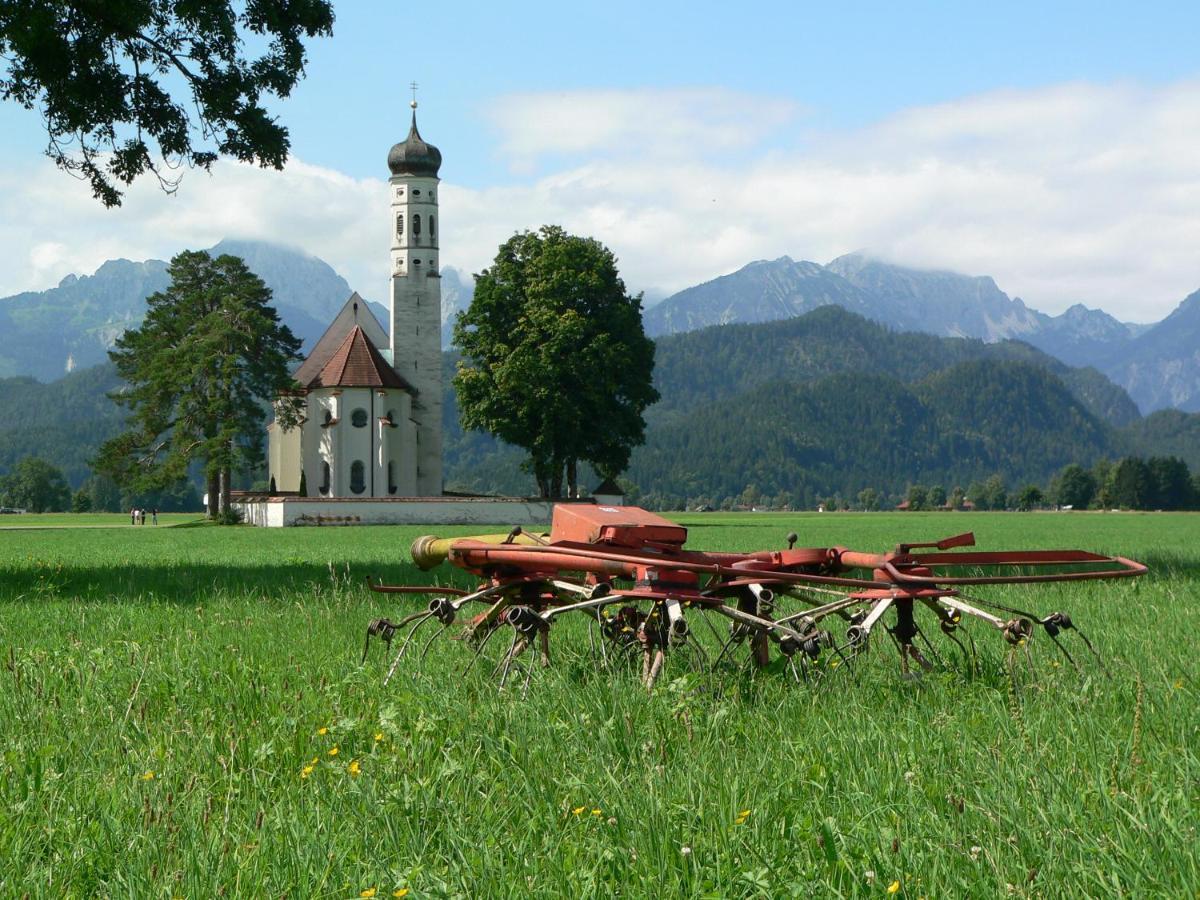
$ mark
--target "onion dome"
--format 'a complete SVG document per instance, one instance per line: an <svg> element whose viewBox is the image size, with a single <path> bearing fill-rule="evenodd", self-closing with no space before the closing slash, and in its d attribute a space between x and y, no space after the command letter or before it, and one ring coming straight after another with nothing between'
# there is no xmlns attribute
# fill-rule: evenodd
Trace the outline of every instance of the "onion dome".
<svg viewBox="0 0 1200 900"><path fill-rule="evenodd" d="M411 104L413 111L410 131L405 141L395 144L389 152L387 163L392 174L396 176L425 176L436 177L442 161L442 155L436 147L424 141L419 134L415 117L416 101Z"/></svg>

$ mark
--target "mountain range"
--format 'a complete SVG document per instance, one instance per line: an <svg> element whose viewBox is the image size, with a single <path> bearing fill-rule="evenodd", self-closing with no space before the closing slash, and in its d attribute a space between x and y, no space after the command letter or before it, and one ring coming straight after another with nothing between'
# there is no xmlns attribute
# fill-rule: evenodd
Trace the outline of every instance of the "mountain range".
<svg viewBox="0 0 1200 900"><path fill-rule="evenodd" d="M854 255L823 265L785 259L759 263L672 296L646 312L647 330L656 335L656 385L663 399L647 411L646 444L635 450L628 475L648 492L647 502L667 505L741 495L749 486L767 496L786 494L802 504L837 491L848 497L864 486L898 493L908 481L956 484L998 473L1012 482L1044 481L1063 464L1130 455L1178 455L1200 472L1200 415L1192 413L1200 388L1197 330L1200 293L1190 296L1164 322L1148 327L1121 323L1104 313L1077 307L1052 318L1009 298L990 279L905 269ZM0 301L0 474L23 455L38 454L63 467L74 485L84 479L94 447L120 429L123 416L104 395L118 386L105 352L120 331L141 320L147 295L166 286L166 263L114 260L89 277L67 277L55 288ZM319 259L273 245L223 240L213 251L237 253L272 287L283 320L310 346L352 291L346 281ZM519 450L459 427L452 390L446 404L446 467L448 488L522 494L531 489ZM471 302L472 279L443 270L443 342L447 342L455 313ZM1129 383L1148 409L1175 404L1145 417L1122 384ZM448 351L444 365L452 372L456 356Z"/></svg>
<svg viewBox="0 0 1200 900"><path fill-rule="evenodd" d="M1186 298L1170 316L1155 325L1123 323L1106 313L1077 304L1058 316L1049 316L1004 293L990 277L906 268L856 253L837 258L826 265L784 257L774 260L753 262L732 273L676 293L645 312L646 333L656 337L717 325L774 321L790 318L826 305L836 305L899 331L918 331L940 336L971 337L990 342L1006 339L1019 339L1073 366L1092 366L1126 390L1144 413L1171 407L1200 412L1200 291Z"/></svg>

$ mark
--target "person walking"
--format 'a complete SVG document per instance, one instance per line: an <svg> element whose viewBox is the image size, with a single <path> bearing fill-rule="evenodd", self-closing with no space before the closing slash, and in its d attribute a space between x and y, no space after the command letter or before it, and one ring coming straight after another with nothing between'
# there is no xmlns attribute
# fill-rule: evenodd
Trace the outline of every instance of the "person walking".
<svg viewBox="0 0 1200 900"><path fill-rule="evenodd" d="M151 514L152 518L152 525L157 527L158 521L157 522L158 515L157 508L152 508Z"/></svg>
<svg viewBox="0 0 1200 900"><path fill-rule="evenodd" d="M131 525L137 525L137 512L138 512L136 507L131 507L130 513L131 519Z"/></svg>

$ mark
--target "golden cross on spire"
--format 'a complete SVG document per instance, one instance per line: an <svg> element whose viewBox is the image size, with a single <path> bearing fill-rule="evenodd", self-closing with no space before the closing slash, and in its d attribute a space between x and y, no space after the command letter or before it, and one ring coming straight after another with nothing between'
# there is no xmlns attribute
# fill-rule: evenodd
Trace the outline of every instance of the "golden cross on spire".
<svg viewBox="0 0 1200 900"><path fill-rule="evenodd" d="M412 92L412 97L411 106L413 109L417 108L417 104L416 95L418 88L418 83L414 81L410 83L410 88Z"/></svg>

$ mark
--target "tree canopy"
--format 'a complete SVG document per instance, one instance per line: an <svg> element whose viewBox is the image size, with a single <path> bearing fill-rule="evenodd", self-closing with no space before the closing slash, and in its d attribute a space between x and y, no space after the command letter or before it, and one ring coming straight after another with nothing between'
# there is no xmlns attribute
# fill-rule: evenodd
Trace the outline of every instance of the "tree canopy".
<svg viewBox="0 0 1200 900"><path fill-rule="evenodd" d="M221 511L227 509L232 474L262 463L264 402L295 387L288 370L301 345L270 305L271 291L236 256L222 255L213 260L207 252L186 251L173 258L168 270L172 280L168 289L148 297L148 311L142 327L125 332L110 355L128 387L113 394L113 399L131 410L127 431L102 445L96 467L124 486L140 490L160 488L182 481L195 461L203 464L209 487L210 511L219 492ZM277 417L286 426L297 424L300 404L286 398L277 405Z"/></svg>
<svg viewBox="0 0 1200 900"><path fill-rule="evenodd" d="M121 185L129 185L144 172L152 172L169 192L179 183L173 172L185 165L207 169L222 155L281 169L290 149L288 131L265 107L269 97L287 97L303 75L306 58L303 39L331 35L334 15L327 0L0 0L0 55L8 65L0 78L0 96L42 113L48 137L47 154L61 168L88 180L96 198L109 207L121 204ZM247 42L262 49L258 56L247 55Z"/></svg>
<svg viewBox="0 0 1200 900"><path fill-rule="evenodd" d="M487 431L529 453L528 463L543 497L562 497L564 477L569 495L577 492L577 462L589 461L602 476L616 476L628 465L631 449L644 441L643 411L659 397L652 384L655 345L643 333L641 295L628 295L611 252L597 240L567 234L561 227L545 226L538 231L518 234L501 246L492 266L477 276L473 304L455 322L454 341L464 355L454 378L464 428Z"/></svg>
<svg viewBox="0 0 1200 900"><path fill-rule="evenodd" d="M8 475L0 477L0 506L20 508L36 513L55 511L66 511L71 505L71 492L62 471L40 458L27 457L16 464Z"/></svg>

